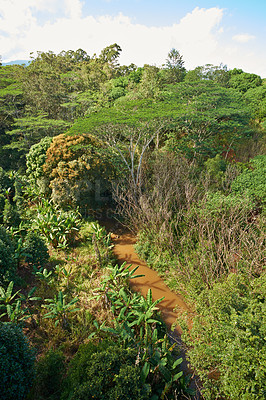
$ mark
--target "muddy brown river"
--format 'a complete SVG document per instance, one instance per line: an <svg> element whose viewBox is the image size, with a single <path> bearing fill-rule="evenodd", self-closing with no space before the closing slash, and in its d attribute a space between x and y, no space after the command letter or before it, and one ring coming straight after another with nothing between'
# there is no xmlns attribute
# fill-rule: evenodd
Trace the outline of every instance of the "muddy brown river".
<svg viewBox="0 0 266 400"><path fill-rule="evenodd" d="M134 245L136 242L136 237L128 232L122 234L113 240L114 246L113 252L120 263L125 262L132 265L132 268L139 266L139 267L135 274L142 274L143 276L132 280L131 283L133 290L139 292L146 297L148 290L151 289L153 300L164 298L158 305L161 311L162 317L169 328L174 323L175 323L179 313L186 312L190 313L191 311L180 295L173 293L165 284L156 271L149 268L146 263L141 260L135 252ZM177 325L176 327L177 333L181 334L181 328Z"/></svg>
<svg viewBox="0 0 266 400"><path fill-rule="evenodd" d="M114 245L113 252L120 264L126 261L127 265L131 264L131 268L138 266L136 273L137 274L145 275L131 280L131 286L133 290L138 292L146 297L148 290L151 289L153 300L164 298L158 305L163 319L168 327L169 329L174 324L183 311L192 316L192 313L190 309L183 299L181 295L175 293L170 290L163 281L157 272L148 267L146 263L139 258L134 248L136 241L136 236L120 227L116 228L116 224L112 224L105 222L104 224L107 230L108 231L112 231L112 240ZM186 357L186 351L181 340L181 329L179 325L176 325L174 330L171 334L169 331L169 337L171 341L177 343L183 360L181 367L186 374L190 374L191 376L190 388L194 388L195 392L194 400L200 400L201 398L200 391L198 385L198 378L188 364ZM192 325L192 318L190 318L189 327Z"/></svg>

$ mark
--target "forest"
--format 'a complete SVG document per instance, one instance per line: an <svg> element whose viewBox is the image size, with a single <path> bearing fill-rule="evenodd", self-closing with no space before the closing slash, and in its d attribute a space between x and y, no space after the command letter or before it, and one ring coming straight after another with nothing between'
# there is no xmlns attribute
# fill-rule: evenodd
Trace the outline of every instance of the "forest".
<svg viewBox="0 0 266 400"><path fill-rule="evenodd" d="M29 64L0 66L0 391L2 400L157 400L161 399L264 400L266 395L265 211L266 177L265 135L266 125L266 78L222 65L207 64L188 71L182 56L176 48L170 50L163 65L120 65L119 59L122 49L115 43L103 49L100 54L89 55L83 49L32 54ZM182 370L182 357L178 348L169 339L167 328L150 290L146 298L131 289L130 282L138 277L138 270L117 262L113 253L112 233L105 226L119 223L137 236L136 250L140 258L159 274L173 292L181 294L193 312L192 316L182 312L176 323L182 327L182 339L190 367L198 378L198 392L191 384L192 375Z"/></svg>

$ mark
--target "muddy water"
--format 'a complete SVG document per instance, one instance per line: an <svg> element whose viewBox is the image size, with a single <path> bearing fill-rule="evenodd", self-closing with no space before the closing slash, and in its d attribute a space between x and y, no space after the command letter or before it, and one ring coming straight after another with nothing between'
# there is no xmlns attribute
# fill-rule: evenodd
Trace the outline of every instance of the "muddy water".
<svg viewBox="0 0 266 400"><path fill-rule="evenodd" d="M148 290L151 289L153 300L164 298L158 305L161 311L162 317L169 328L174 322L175 324L178 315L183 312L190 312L190 310L180 295L174 293L167 287L159 276L156 271L150 269L144 262L140 260L134 249L134 244L136 243L136 239L133 234L127 232L122 234L113 240L114 245L114 254L120 263L126 261L127 264L131 264L133 268L139 265L139 267L135 274L142 274L145 276L133 279L131 285L134 290L139 292L146 297ZM181 328L176 325L176 330L179 335L181 332Z"/></svg>
<svg viewBox="0 0 266 400"><path fill-rule="evenodd" d="M192 313L188 306L184 301L181 295L173 293L165 284L156 271L149 268L146 263L141 260L136 253L134 247L137 238L130 232L125 232L122 228L114 229L116 224L105 223L104 224L108 231L112 230L113 241L114 247L113 251L117 259L120 264L124 262L131 264L133 268L137 266L139 267L135 274L142 274L143 276L132 280L131 285L134 290L139 292L146 297L148 290L151 289L153 300L164 298L158 305L161 311L162 317L169 329L182 312L188 312L191 317ZM174 332L168 334L171 341L177 343L183 360L181 367L185 374L191 374L191 379L189 387L195 391L194 400L200 400L201 398L199 387L199 379L191 369L186 358L186 350L181 340L181 330L180 326L176 325ZM189 322L190 328L192 324L192 317Z"/></svg>

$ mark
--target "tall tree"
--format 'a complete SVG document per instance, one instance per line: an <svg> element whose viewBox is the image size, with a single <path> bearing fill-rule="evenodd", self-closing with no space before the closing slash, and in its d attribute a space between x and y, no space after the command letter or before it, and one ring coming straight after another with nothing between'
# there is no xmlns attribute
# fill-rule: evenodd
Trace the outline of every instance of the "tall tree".
<svg viewBox="0 0 266 400"><path fill-rule="evenodd" d="M177 83L183 81L185 76L186 70L184 66L183 56L179 53L179 51L173 48L168 54L164 68L165 68L166 82L172 84Z"/></svg>

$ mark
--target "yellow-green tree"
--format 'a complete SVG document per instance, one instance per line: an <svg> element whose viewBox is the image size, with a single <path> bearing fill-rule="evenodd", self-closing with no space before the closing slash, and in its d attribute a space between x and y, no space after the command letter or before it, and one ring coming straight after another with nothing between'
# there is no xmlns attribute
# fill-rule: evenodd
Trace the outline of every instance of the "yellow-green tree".
<svg viewBox="0 0 266 400"><path fill-rule="evenodd" d="M107 190L109 183L113 176L114 170L109 161L107 153L104 150L104 144L91 135L76 135L62 134L55 137L47 151L45 164L43 165L44 176L49 179L49 185L52 192L52 198L55 203L64 206L80 205L82 207L91 206L101 198L101 193Z"/></svg>

